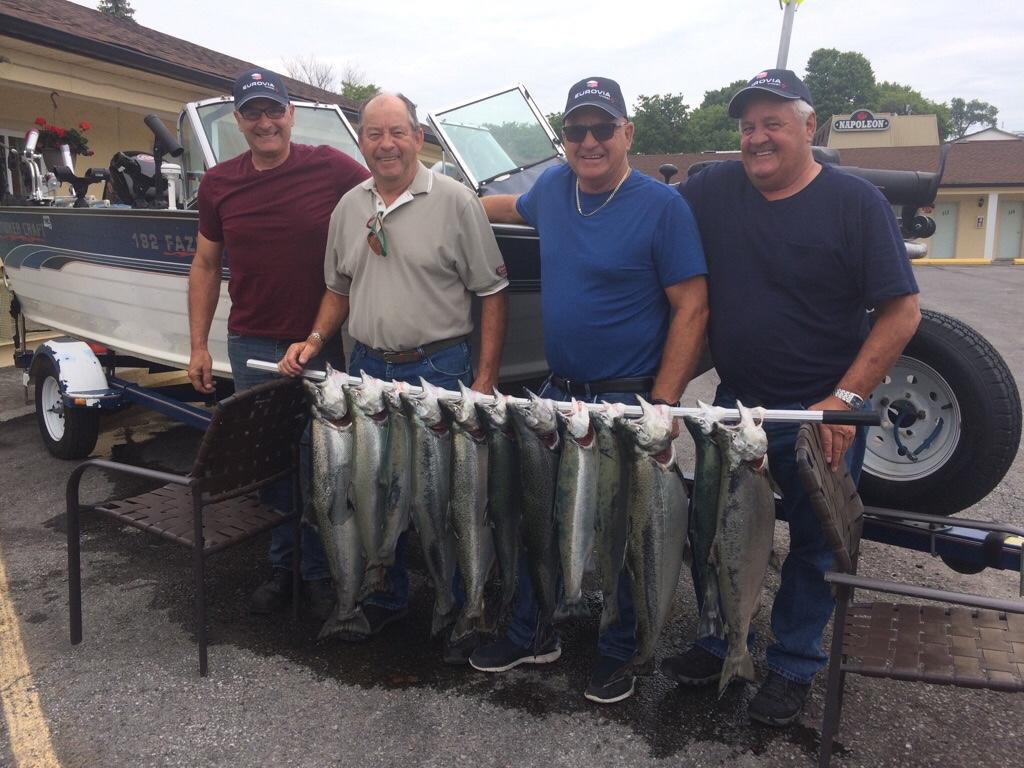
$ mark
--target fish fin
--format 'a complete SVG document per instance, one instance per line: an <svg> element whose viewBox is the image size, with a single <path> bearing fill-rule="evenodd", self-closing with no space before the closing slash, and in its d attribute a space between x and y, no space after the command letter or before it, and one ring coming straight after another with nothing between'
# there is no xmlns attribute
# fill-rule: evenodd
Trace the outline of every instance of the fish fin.
<svg viewBox="0 0 1024 768"><path fill-rule="evenodd" d="M734 679L739 678L751 681L755 681L755 674L753 660L748 650L744 647L740 654L730 654L724 659L719 682L719 699L723 695L728 686Z"/></svg>

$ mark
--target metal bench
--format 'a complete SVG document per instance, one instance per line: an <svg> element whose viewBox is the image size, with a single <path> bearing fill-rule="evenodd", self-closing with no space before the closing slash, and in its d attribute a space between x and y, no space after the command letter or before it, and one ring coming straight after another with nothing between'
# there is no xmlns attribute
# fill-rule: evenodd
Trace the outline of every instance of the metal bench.
<svg viewBox="0 0 1024 768"><path fill-rule="evenodd" d="M231 396L217 405L189 475L177 475L101 459L86 460L71 473L66 487L70 623L71 644L82 642L80 539L80 513L88 510L193 549L194 588L200 676L208 674L205 578L205 557L290 520L298 542L302 508L299 502L299 441L307 420L306 395L299 380L281 379L260 385ZM90 468L99 468L164 482L162 487L132 497L84 507L80 504L79 491L82 475ZM260 501L258 490L284 479L291 479L293 510L286 515ZM299 547L292 560L293 616L299 604Z"/></svg>

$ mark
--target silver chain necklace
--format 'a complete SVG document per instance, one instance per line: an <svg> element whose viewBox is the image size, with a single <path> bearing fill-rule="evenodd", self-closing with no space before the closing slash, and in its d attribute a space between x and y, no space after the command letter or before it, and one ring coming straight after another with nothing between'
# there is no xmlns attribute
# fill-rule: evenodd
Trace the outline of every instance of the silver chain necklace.
<svg viewBox="0 0 1024 768"><path fill-rule="evenodd" d="M577 176L575 187L576 206L579 214L584 217L589 217L594 215L600 211L609 204L633 170L629 167L605 201L593 211L585 214L582 210L580 196L580 186L578 177Z"/></svg>

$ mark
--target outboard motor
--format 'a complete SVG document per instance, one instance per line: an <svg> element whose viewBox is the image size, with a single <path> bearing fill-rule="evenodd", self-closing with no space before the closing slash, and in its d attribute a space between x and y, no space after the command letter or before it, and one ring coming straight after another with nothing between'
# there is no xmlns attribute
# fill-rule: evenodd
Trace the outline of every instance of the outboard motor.
<svg viewBox="0 0 1024 768"><path fill-rule="evenodd" d="M119 151L113 157L109 166L111 186L116 197L112 202L129 205L134 208L157 208L166 206L166 200L161 204L157 204L156 164L151 153L139 151Z"/></svg>

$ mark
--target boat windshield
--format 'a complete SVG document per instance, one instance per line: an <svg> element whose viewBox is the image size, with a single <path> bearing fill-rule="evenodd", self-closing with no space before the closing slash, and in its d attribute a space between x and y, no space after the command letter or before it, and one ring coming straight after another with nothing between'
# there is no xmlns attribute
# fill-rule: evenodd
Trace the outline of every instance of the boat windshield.
<svg viewBox="0 0 1024 768"><path fill-rule="evenodd" d="M430 114L429 118L436 132L440 135L471 182L477 187L500 176L522 170L560 156L559 149L548 126L522 86L518 86L472 102Z"/></svg>
<svg viewBox="0 0 1024 768"><path fill-rule="evenodd" d="M329 145L347 154L365 166L364 160L352 135L339 110L332 106L295 105L295 121L291 137L292 142L313 145ZM226 101L198 106L197 111L216 163L232 158L246 151L248 147L235 121L232 102Z"/></svg>

